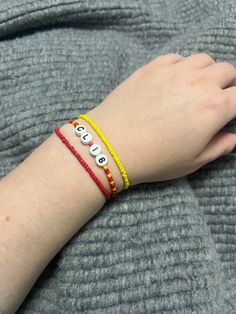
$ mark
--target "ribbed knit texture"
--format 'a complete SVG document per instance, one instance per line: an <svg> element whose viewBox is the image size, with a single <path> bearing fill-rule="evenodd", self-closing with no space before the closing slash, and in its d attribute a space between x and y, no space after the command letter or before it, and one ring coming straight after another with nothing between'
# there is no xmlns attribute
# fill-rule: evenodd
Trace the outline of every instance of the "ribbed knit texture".
<svg viewBox="0 0 236 314"><path fill-rule="evenodd" d="M110 205L106 205L69 241L44 270L17 313L22 314L68 314L75 313L98 314L140 314L158 313L171 314L199 313L230 314L236 313L236 155L228 154L208 164L189 176L165 182L139 185L121 193ZM184 0L124 0L120 1L108 0L1 0L0 5L0 177L4 176L22 161L52 133L55 127L59 127L68 119L95 107L122 81L136 69L162 53L176 52L184 55L204 51L209 53L218 61L236 62L236 1ZM234 120L224 129L236 133Z"/></svg>

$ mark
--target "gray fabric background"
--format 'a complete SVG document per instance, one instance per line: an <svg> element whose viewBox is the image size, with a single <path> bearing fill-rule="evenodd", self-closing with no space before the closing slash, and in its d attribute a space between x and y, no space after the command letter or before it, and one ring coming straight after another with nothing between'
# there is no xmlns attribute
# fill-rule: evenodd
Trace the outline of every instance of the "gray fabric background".
<svg viewBox="0 0 236 314"><path fill-rule="evenodd" d="M46 267L17 313L21 314L44 313L85 313L89 314L118 313L163 313L168 314L197 313L236 314L236 156L229 153L186 177L166 182L139 185L121 193L113 203L105 207L74 236ZM204 51L209 53L218 61L236 62L236 1L182 0L177 1L145 0L133 1L85 0L1 0L0 5L0 176L4 176L22 161L53 132L54 128L62 125L66 119L87 111L100 103L106 95L138 67L159 55L175 51L184 55ZM235 123L233 119L224 129L236 132Z"/></svg>

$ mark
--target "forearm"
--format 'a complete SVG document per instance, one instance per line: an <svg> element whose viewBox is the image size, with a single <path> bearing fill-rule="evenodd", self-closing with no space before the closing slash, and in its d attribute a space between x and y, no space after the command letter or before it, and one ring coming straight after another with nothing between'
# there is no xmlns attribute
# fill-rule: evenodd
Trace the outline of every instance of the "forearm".
<svg viewBox="0 0 236 314"><path fill-rule="evenodd" d="M65 244L105 203L105 198L95 183L73 155L54 133L44 141L27 159L0 181L0 228L1 232L0 243L0 306L5 313L14 313L24 299L44 268L55 255ZM83 145L74 134L73 126L68 124L61 128L61 132L65 135L101 180L105 187L109 190L109 185L103 171L97 167L88 151L88 147ZM109 164L118 187L119 192L122 188L122 179L114 162L110 157ZM103 152L110 156L105 147L94 131L93 136L94 140L102 146Z"/></svg>

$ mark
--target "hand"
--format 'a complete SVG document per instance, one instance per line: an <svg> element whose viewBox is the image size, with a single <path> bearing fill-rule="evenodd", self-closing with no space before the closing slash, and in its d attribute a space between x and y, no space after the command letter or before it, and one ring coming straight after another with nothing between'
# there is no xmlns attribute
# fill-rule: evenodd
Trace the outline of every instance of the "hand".
<svg viewBox="0 0 236 314"><path fill-rule="evenodd" d="M103 131L116 151L128 174L131 185L147 182L168 180L190 174L202 166L225 154L230 153L236 144L236 134L218 131L236 116L236 88L234 84L236 76L235 68L231 64L224 62L215 62L208 54L201 53L185 57L175 54L170 54L158 57L137 70L109 94L100 105L90 111L86 114L95 121Z"/></svg>

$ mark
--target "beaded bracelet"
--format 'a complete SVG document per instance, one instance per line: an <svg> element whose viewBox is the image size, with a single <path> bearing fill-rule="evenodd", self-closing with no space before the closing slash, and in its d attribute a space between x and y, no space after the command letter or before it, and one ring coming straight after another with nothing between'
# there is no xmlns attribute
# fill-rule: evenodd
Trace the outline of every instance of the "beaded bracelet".
<svg viewBox="0 0 236 314"><path fill-rule="evenodd" d="M92 178L99 188L108 201L111 197L110 194L106 189L101 182L81 156L69 142L65 137L60 131L58 128L55 128L54 130L57 135L66 146L73 154L89 174L91 178Z"/></svg>
<svg viewBox="0 0 236 314"><path fill-rule="evenodd" d="M81 114L77 116L77 117L86 121L89 123L100 137L106 146L108 150L112 156L118 167L121 173L123 179L124 185L124 189L128 189L129 185L129 182L127 174L121 162L113 148L101 130L95 123L93 120L86 115L85 114Z"/></svg>
<svg viewBox="0 0 236 314"><path fill-rule="evenodd" d="M88 134L85 126L80 124L72 119L71 118L68 122L75 126L75 134L79 136L82 143L89 146L90 147L89 151L92 156L95 157L95 161L97 165L103 168L108 180L108 182L111 188L111 198L115 197L117 192L117 188L115 182L109 169L107 165L108 160L106 156L107 155L102 154L100 145L96 144L92 142L92 136L89 132Z"/></svg>

